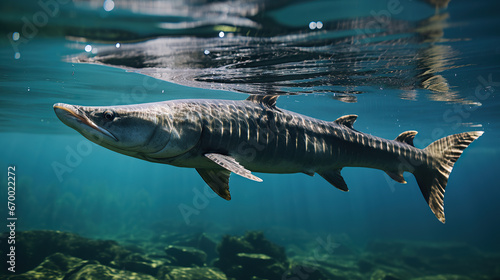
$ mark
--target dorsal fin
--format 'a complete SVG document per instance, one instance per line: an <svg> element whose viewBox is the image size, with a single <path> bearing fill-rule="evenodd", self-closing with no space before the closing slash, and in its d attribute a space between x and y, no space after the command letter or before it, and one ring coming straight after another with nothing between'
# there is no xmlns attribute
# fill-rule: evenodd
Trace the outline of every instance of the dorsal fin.
<svg viewBox="0 0 500 280"><path fill-rule="evenodd" d="M280 96L276 95L251 95L245 100L250 101L256 103L261 103L267 105L267 106L275 108L277 99Z"/></svg>
<svg viewBox="0 0 500 280"><path fill-rule="evenodd" d="M353 127L353 125L356 120L358 116L356 115L346 115L341 117L340 117L336 120L334 122L340 125L343 125L347 127L352 129Z"/></svg>
<svg viewBox="0 0 500 280"><path fill-rule="evenodd" d="M402 133L394 140L397 141L408 144L414 147L413 140L415 136L418 132L416 131L406 131Z"/></svg>

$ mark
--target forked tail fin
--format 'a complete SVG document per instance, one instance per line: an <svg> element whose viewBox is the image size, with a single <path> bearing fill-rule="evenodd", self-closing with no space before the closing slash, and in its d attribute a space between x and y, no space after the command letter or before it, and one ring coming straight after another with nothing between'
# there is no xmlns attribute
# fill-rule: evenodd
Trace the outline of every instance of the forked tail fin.
<svg viewBox="0 0 500 280"><path fill-rule="evenodd" d="M424 197L435 216L443 223L445 223L444 208L444 194L449 176L455 163L461 155L465 148L484 133L481 131L466 132L448 136L440 139L430 144L424 151L431 155L436 161L432 167L428 166L417 168L414 172L417 182Z"/></svg>

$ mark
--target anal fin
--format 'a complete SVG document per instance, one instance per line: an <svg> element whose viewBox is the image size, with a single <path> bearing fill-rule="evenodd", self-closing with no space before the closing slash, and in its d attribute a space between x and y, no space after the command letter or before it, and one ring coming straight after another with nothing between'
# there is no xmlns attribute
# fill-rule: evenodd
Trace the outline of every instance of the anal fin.
<svg viewBox="0 0 500 280"><path fill-rule="evenodd" d="M398 173L389 171L385 171L388 176L397 182L404 184L408 183L405 180L402 173Z"/></svg>
<svg viewBox="0 0 500 280"><path fill-rule="evenodd" d="M302 173L306 174L307 175L312 177L313 175L314 177L315 172L313 171L303 171Z"/></svg>
<svg viewBox="0 0 500 280"><path fill-rule="evenodd" d="M225 155L214 153L208 153L210 154L205 154L205 158L206 157L225 169L236 174L254 181L260 182L264 181L262 179L252 174L251 171L246 169L236 161L233 157Z"/></svg>
<svg viewBox="0 0 500 280"><path fill-rule="evenodd" d="M319 172L317 173L321 176L331 184L337 188L341 190L346 192L349 191L347 186L343 178L340 173L341 169L337 169L333 170L324 172Z"/></svg>
<svg viewBox="0 0 500 280"><path fill-rule="evenodd" d="M203 179L210 187L211 189L221 197L227 200L231 200L231 197L228 184L229 182L230 171L223 169L208 169L196 168L197 171Z"/></svg>

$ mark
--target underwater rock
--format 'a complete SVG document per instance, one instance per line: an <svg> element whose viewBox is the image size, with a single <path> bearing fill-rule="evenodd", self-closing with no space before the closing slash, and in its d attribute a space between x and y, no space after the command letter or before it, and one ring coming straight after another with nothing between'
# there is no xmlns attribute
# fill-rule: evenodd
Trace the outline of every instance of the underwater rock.
<svg viewBox="0 0 500 280"><path fill-rule="evenodd" d="M422 256L436 258L445 258L451 256L478 256L481 254L477 249L466 244L452 243L437 243L415 242L391 241L376 240L371 242L366 248L366 251L377 254L383 254L397 256Z"/></svg>
<svg viewBox="0 0 500 280"><path fill-rule="evenodd" d="M257 267L273 265L277 262L276 260L264 254L255 254L243 253L239 253L236 255L237 261L238 263L244 266L253 266Z"/></svg>
<svg viewBox="0 0 500 280"><path fill-rule="evenodd" d="M311 280L328 280L332 279L339 280L359 280L370 279L369 275L360 272L355 262L351 260L342 264L342 257L337 257L327 262L314 260L307 258L302 260L298 259L295 259L291 269L287 270L286 275L281 279L286 280L300 280L304 279ZM295 261L299 260L299 262Z"/></svg>
<svg viewBox="0 0 500 280"><path fill-rule="evenodd" d="M261 253L271 257L275 259L279 262L285 262L287 259L284 248L274 244L265 238L263 232L248 232L242 237L230 236L228 235L224 236L221 242L218 247L218 251L221 259L228 257L232 257L239 253Z"/></svg>
<svg viewBox="0 0 500 280"><path fill-rule="evenodd" d="M404 276L422 277L426 275L458 274L463 275L470 275L474 272L491 270L491 266L487 265L487 257L475 248L466 244L446 243L409 242L397 241L379 241L372 241L367 247L365 257L377 266L384 266L384 270L391 271L397 274L397 268L410 274Z"/></svg>
<svg viewBox="0 0 500 280"><path fill-rule="evenodd" d="M197 248L204 251L207 255L207 263L211 263L212 261L218 257L217 248L217 243L206 235L207 234L201 234L198 238L197 242L198 240Z"/></svg>
<svg viewBox="0 0 500 280"><path fill-rule="evenodd" d="M60 253L56 253L49 256L39 265L34 269L24 273L10 276L4 279L13 280L26 280L53 279L76 280L80 280L97 279L101 280L112 279L126 279L149 280L157 279L150 275L117 269L100 264L94 260L85 260Z"/></svg>
<svg viewBox="0 0 500 280"><path fill-rule="evenodd" d="M373 262L364 258L360 258L357 263L360 272L365 273L372 271L374 269L375 265Z"/></svg>
<svg viewBox="0 0 500 280"><path fill-rule="evenodd" d="M218 257L217 249L217 245L216 241L212 240L206 233L200 233L202 234L197 234L189 236L185 236L185 238L177 240L171 242L172 245L177 245L197 248L205 252L207 256L206 263L209 264Z"/></svg>
<svg viewBox="0 0 500 280"><path fill-rule="evenodd" d="M132 253L144 254L145 252L145 250L144 249L139 246L141 245L135 244L124 244L123 247L124 248Z"/></svg>
<svg viewBox="0 0 500 280"><path fill-rule="evenodd" d="M401 279L384 271L379 269L376 269L371 275L370 280L399 280Z"/></svg>
<svg viewBox="0 0 500 280"><path fill-rule="evenodd" d="M163 262L158 260L152 260L143 256L139 254L132 254L123 259L124 260L112 261L110 264L110 266L121 269L139 273L152 275L153 276L157 276L159 269L163 264Z"/></svg>
<svg viewBox="0 0 500 280"><path fill-rule="evenodd" d="M167 255L173 258L172 264L178 266L183 266L187 267L195 265L196 266L203 266L206 261L207 256L205 252L191 247L179 246L171 245L164 248Z"/></svg>
<svg viewBox="0 0 500 280"><path fill-rule="evenodd" d="M146 280L156 280L156 278L150 275L127 271L113 268L99 264L90 264L85 266L81 269L70 275L65 277L64 280L86 280L90 279L109 280L123 279Z"/></svg>
<svg viewBox="0 0 500 280"><path fill-rule="evenodd" d="M339 279L339 280L348 279L341 277L333 278L333 276L326 273L318 267L313 266L304 264L298 264L293 266L290 270L286 271L284 275L281 279L286 280L297 280L301 279L314 280L320 280Z"/></svg>
<svg viewBox="0 0 500 280"><path fill-rule="evenodd" d="M416 278L412 279L414 280L472 280L477 278L473 278L465 276L452 274L447 274L445 275L438 275L428 276ZM497 278L482 278L485 279L499 279Z"/></svg>
<svg viewBox="0 0 500 280"><path fill-rule="evenodd" d="M43 260L41 264L34 269L24 273L16 275L9 276L3 279L16 280L47 279L62 279L66 275L78 270L84 266L88 264L96 263L93 261L89 261L83 260L79 258L74 257L65 255L61 253L56 253L49 256Z"/></svg>
<svg viewBox="0 0 500 280"><path fill-rule="evenodd" d="M272 243L265 238L262 232L247 232L244 237L228 236L224 236L218 247L219 255L219 260L216 261L215 266L219 267L227 276L239 279L252 279L252 277L256 277L264 279L281 279L286 272L288 264L284 249Z"/></svg>
<svg viewBox="0 0 500 280"><path fill-rule="evenodd" d="M362 258L365 263L359 266L364 266L367 274L372 272L372 277L378 270L382 270L389 276L398 279L407 279L420 277L420 279L493 279L500 276L500 256L486 253L480 251L476 248L466 244L441 242L437 243L414 241L393 241L389 240L385 241L377 240L368 244ZM460 275L463 278L452 278ZM372 264L371 269L366 263ZM376 279L386 279L380 277Z"/></svg>
<svg viewBox="0 0 500 280"><path fill-rule="evenodd" d="M36 231L21 231L16 233L16 249L17 259L16 272L22 273L33 269L39 265L46 257L57 252L67 255L87 260L95 260L106 265L112 261L122 259L131 253L117 244L117 242L109 240L93 240L85 238L73 233L44 230L38 230Z"/></svg>
<svg viewBox="0 0 500 280"><path fill-rule="evenodd" d="M183 280L187 279L206 280L227 280L226 275L222 272L215 268L201 267L189 268L191 267L164 267L163 271L160 271L158 279L161 280Z"/></svg>

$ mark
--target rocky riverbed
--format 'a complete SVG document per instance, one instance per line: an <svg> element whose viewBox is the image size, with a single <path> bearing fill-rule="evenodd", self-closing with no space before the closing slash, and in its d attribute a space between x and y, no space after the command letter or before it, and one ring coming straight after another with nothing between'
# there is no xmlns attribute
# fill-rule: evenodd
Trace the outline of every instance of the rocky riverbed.
<svg viewBox="0 0 500 280"><path fill-rule="evenodd" d="M361 279L384 280L411 279L427 280L456 279L460 280L477 279L500 279L500 256L486 253L465 244L432 244L421 242L390 241L374 240L361 249L349 246L348 242L335 243L328 238L317 242L320 246L306 250L307 246L291 245L286 248L269 241L262 232L250 231L243 235L224 235L218 241L204 233L196 234L163 234L146 241L142 240L119 242L111 240L95 240L66 232L40 230L18 232L16 238L16 273L3 269L0 278L9 280L50 279L78 280L87 279L145 279L174 280L184 279L211 280L235 279L239 280L280 279L294 280L345 279ZM6 246L2 246L0 254L4 257L8 254ZM7 235L3 234L0 244L6 244Z"/></svg>

